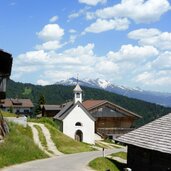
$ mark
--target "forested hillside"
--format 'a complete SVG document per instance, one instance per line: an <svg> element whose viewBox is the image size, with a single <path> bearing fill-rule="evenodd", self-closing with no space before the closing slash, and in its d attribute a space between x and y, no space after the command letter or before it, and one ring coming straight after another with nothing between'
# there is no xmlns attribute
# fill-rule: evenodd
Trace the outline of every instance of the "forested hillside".
<svg viewBox="0 0 171 171"><path fill-rule="evenodd" d="M142 116L143 118L135 123L136 127L144 124L152 120L168 113L171 112L171 108L167 108L162 106L150 103L135 99L130 98L98 89L90 88L86 87L82 87L83 91L84 91L83 96L84 100L89 99L103 99L108 100L114 103L134 112ZM47 104L61 104L68 101L73 99L73 86L52 85L44 86L29 84L18 83L11 80L9 80L7 86L7 98L30 98L33 102L35 106L38 101L40 95L43 95Z"/></svg>

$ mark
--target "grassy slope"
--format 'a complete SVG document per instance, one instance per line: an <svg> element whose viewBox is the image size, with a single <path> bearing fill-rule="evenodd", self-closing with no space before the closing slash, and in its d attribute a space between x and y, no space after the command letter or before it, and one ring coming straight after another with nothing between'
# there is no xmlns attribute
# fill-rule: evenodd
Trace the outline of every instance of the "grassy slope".
<svg viewBox="0 0 171 171"><path fill-rule="evenodd" d="M90 151L94 150L90 145L83 143L78 142L69 137L65 135L54 127L48 124L45 124L45 125L49 130L51 134L51 137L59 151L61 151L63 153L68 154L81 152Z"/></svg>
<svg viewBox="0 0 171 171"><path fill-rule="evenodd" d="M51 137L55 144L58 150L63 153L68 154L81 152L90 151L94 150L90 145L83 143L78 142L69 137L65 135L57 129L59 128L59 127L57 123L55 122L50 118L41 118L39 119L29 119L30 122L33 122L44 123L47 128L49 129L51 136Z"/></svg>
<svg viewBox="0 0 171 171"><path fill-rule="evenodd" d="M98 157L100 158L97 158L93 160L89 163L89 166L95 170L100 171L104 171L108 170L113 171L119 171L119 169L113 162L108 159L103 157Z"/></svg>
<svg viewBox="0 0 171 171"><path fill-rule="evenodd" d="M59 129L59 127L57 123L52 120L54 119L47 117L43 117L41 118L30 118L29 117L28 122L31 122L41 123L45 124L46 123L58 129Z"/></svg>
<svg viewBox="0 0 171 171"><path fill-rule="evenodd" d="M11 113L2 111L0 111L4 117L16 117L16 114Z"/></svg>
<svg viewBox="0 0 171 171"><path fill-rule="evenodd" d="M30 127L25 127L27 128L22 127L22 126L11 123L9 124L10 128L10 134L5 137L5 141L1 144L0 145L0 168L11 165L28 161L38 159L45 158L48 156L42 152L34 143L32 137L32 133Z"/></svg>

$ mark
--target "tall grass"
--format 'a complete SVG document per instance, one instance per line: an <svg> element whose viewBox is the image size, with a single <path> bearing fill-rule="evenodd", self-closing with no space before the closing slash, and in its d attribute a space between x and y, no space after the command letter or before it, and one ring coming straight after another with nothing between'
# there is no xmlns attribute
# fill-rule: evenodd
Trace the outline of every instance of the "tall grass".
<svg viewBox="0 0 171 171"><path fill-rule="evenodd" d="M5 138L4 142L0 144L0 168L11 165L28 161L38 159L44 158L48 157L44 152L39 149L37 145L34 144L32 136L32 132L29 126L25 128L19 125L13 123L9 123L10 128L10 132Z"/></svg>

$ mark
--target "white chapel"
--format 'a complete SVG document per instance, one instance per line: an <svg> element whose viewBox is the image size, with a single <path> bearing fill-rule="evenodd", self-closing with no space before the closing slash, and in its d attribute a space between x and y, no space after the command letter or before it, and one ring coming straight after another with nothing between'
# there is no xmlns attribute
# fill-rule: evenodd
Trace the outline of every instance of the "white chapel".
<svg viewBox="0 0 171 171"><path fill-rule="evenodd" d="M63 133L76 140L79 141L91 144L94 144L95 142L95 119L82 104L82 90L79 85L78 82L77 84L73 91L74 93L74 98L72 102L70 102L66 103L64 108L60 109L62 110L53 118L61 122L61 130Z"/></svg>

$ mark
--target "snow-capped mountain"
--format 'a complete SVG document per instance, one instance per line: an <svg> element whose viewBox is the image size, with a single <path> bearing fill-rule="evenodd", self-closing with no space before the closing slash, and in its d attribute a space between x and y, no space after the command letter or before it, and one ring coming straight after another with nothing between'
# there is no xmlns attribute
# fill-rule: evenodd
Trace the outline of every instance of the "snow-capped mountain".
<svg viewBox="0 0 171 171"><path fill-rule="evenodd" d="M87 86L87 87L103 89L107 91L119 94L125 96L142 100L158 104L171 107L171 93L164 93L160 92L146 91L139 88L129 88L125 86L120 86L113 84L108 81L97 78L98 79L90 79L78 80L79 84L83 86ZM56 83L56 84L63 85L76 85L77 83L77 79L75 78L70 78L66 80L62 80Z"/></svg>

